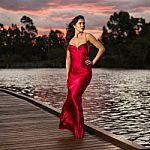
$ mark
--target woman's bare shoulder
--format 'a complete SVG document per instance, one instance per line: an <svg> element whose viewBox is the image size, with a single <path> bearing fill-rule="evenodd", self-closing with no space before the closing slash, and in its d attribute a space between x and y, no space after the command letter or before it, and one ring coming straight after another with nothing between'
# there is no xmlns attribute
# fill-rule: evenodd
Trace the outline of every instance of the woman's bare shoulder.
<svg viewBox="0 0 150 150"><path fill-rule="evenodd" d="M94 38L94 36L90 33L85 33L86 38L88 41L92 38Z"/></svg>

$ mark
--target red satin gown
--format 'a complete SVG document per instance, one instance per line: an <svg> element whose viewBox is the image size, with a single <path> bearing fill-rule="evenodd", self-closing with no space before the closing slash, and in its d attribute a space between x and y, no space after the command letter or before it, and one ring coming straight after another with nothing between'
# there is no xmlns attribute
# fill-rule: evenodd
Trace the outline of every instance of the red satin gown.
<svg viewBox="0 0 150 150"><path fill-rule="evenodd" d="M82 95L89 84L91 80L92 76L92 69L91 65L87 65L86 66L85 61L89 55L87 43L84 43L77 48L77 47L73 45L69 45L69 47L68 47L70 52L71 62L70 69L68 75L67 85L68 89L68 93L67 98L63 106L62 111L60 116L60 120L59 129L67 129L71 131L76 139L83 138L84 136L85 131L84 126L84 120L82 104Z"/></svg>

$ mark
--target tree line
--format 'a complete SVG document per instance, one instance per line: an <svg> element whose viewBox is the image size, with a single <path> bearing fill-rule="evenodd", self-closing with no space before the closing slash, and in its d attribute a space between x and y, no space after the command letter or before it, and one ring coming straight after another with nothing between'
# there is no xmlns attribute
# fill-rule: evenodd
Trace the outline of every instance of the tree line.
<svg viewBox="0 0 150 150"><path fill-rule="evenodd" d="M20 19L22 26L18 28L17 24L12 24L7 30L1 22L0 24L0 68L21 67L65 67L66 43L65 40L64 33L59 30L55 30L51 29L47 35L38 35L38 31L31 18L24 16ZM121 12L116 12L110 16L106 26L103 27L102 35L99 39L104 45L106 49L105 53L101 60L96 63L94 67L102 67L113 68L111 67L120 68L120 67L127 68L150 68L150 42L149 44L150 36L150 23L146 23L145 19L141 18L134 18L127 12L119 11ZM89 44L90 52L90 58L93 59L96 54L97 50L93 45Z"/></svg>
<svg viewBox="0 0 150 150"><path fill-rule="evenodd" d="M112 16L111 14L109 21L107 23L107 27L104 26L103 29L102 40L107 50L105 56L103 60L104 61L102 65L110 67L116 67L137 68L150 68L150 23L146 23L145 19L141 18L135 18L131 16L130 16L128 12L122 12L122 11L118 13L115 12Z"/></svg>

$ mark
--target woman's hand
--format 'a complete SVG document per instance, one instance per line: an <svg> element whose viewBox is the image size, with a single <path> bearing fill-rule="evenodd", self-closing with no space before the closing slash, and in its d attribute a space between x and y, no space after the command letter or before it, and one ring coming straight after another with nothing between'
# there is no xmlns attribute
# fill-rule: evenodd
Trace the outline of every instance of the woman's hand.
<svg viewBox="0 0 150 150"><path fill-rule="evenodd" d="M94 65L92 60L91 62L89 58L90 57L86 57L85 64L88 65Z"/></svg>
<svg viewBox="0 0 150 150"><path fill-rule="evenodd" d="M102 55L104 53L105 49L101 42L96 39L92 34L87 33L86 36L88 41L95 46L98 50L98 51L95 57L92 61L93 65L97 62Z"/></svg>

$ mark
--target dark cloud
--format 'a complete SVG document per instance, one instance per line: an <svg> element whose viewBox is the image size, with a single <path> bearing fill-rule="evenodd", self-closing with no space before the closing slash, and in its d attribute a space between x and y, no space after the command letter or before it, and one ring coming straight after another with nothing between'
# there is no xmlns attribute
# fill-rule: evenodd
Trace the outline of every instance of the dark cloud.
<svg viewBox="0 0 150 150"><path fill-rule="evenodd" d="M37 1L33 0L13 0L13 2L10 2L10 0L0 0L0 7L7 10L17 10L15 11L24 10L29 10L36 11L48 8L48 7L52 7L58 4L54 1L56 0L52 1L52 0L51 1L50 3L49 0L35 0Z"/></svg>
<svg viewBox="0 0 150 150"><path fill-rule="evenodd" d="M95 0L68 0L70 1L64 0L0 0L0 16L1 20L0 21L5 25L10 25L11 23L15 23L19 24L20 22L20 18L24 15L26 15L32 18L34 22L37 27L46 29L53 28L65 28L72 18L80 14L84 16L86 20L86 27L89 29L96 30L101 27L105 25L109 19L109 16L113 14L115 12L123 11L127 11L132 15L138 17L142 17L142 16L147 19L150 20L150 0Z"/></svg>
<svg viewBox="0 0 150 150"><path fill-rule="evenodd" d="M68 0L70 1L64 0L28 0L13 0L13 2L12 2L9 0L0 0L0 7L4 9L11 10L30 10L34 11L41 10L49 8L56 8L71 5L73 6L74 5L84 6L88 4L91 5L91 9L92 7L92 5L103 6L113 6L118 10L130 10L134 9L138 10L138 8L142 6L145 7L150 7L150 0L115 0L95 0Z"/></svg>

